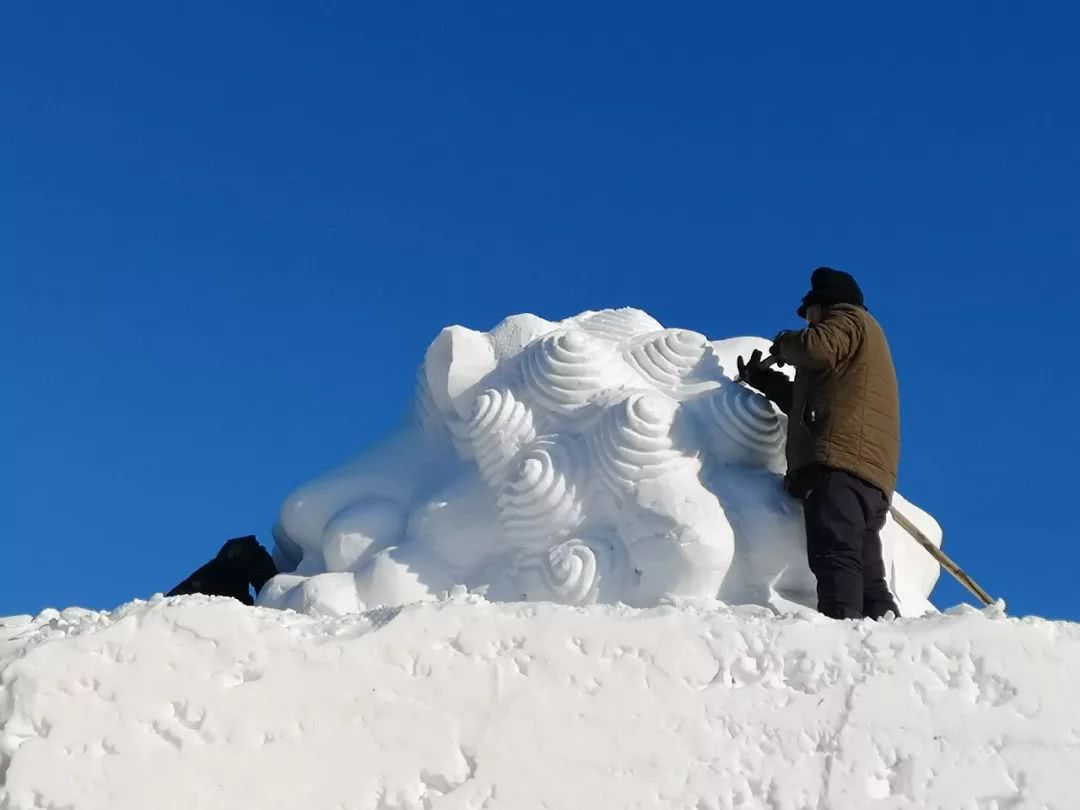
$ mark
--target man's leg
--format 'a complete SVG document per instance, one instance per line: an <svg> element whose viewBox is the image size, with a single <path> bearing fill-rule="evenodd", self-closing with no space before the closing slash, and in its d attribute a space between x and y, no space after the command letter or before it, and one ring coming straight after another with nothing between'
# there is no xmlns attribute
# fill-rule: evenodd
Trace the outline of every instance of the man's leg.
<svg viewBox="0 0 1080 810"><path fill-rule="evenodd" d="M890 610L899 618L899 610L887 584L880 533L885 523L888 507L888 500L881 491L863 482L858 482L867 490L864 494L868 509L869 523L864 537L863 556L863 578L864 584L863 607L864 615L875 620L881 618Z"/></svg>
<svg viewBox="0 0 1080 810"><path fill-rule="evenodd" d="M867 527L859 495L849 483L850 477L833 470L825 470L804 502L804 509L809 567L817 579L818 611L833 618L862 618L864 597L863 576L863 545Z"/></svg>

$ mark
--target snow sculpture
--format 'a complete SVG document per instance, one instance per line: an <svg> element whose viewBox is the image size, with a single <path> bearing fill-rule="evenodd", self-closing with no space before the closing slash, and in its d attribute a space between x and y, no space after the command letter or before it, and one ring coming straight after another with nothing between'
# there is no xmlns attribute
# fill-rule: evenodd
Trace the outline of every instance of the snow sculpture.
<svg viewBox="0 0 1080 810"><path fill-rule="evenodd" d="M586 312L556 324L528 314L510 317L486 334L455 325L443 330L429 348L419 375L414 412L405 425L375 448L306 485L286 499L275 533L279 563L294 573L276 576L260 593L260 604L334 614L428 598L457 586L480 591L495 600L548 600L571 604L618 601L644 607L670 597L711 597L788 609L815 603L815 581L807 566L801 506L782 491L786 418L762 395L734 381L735 357L769 345L758 337L713 341L694 331L666 328L638 309ZM937 564L891 520L882 535L891 584L906 615L932 610L927 598L937 578ZM937 523L898 495L893 503L937 543L942 535Z"/></svg>

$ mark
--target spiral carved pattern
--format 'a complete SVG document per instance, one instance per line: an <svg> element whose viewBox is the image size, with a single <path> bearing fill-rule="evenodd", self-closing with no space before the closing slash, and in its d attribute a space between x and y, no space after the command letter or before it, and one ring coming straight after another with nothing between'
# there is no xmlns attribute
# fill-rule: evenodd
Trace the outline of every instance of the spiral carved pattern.
<svg viewBox="0 0 1080 810"><path fill-rule="evenodd" d="M715 375L710 375L704 367L706 358L712 355L711 346L704 335L689 330L671 329L639 339L626 348L624 355L626 360L640 375L653 384L665 390L675 391L685 383L695 382L697 376L708 378L720 375L719 363L715 364Z"/></svg>
<svg viewBox="0 0 1080 810"><path fill-rule="evenodd" d="M635 393L618 406L609 410L589 438L589 444L602 480L617 493L642 480L659 477L690 461L689 457L676 447L671 433L678 408L678 402L658 393Z"/></svg>
<svg viewBox="0 0 1080 810"><path fill-rule="evenodd" d="M545 582L555 600L565 604L580 605L596 603L602 586L614 593L619 592L625 567L622 559L616 550L616 543L611 541L587 542L573 537L550 548L543 556L540 568Z"/></svg>
<svg viewBox="0 0 1080 810"><path fill-rule="evenodd" d="M663 326L645 312L632 308L601 310L581 321L581 326L598 337L619 343L627 341L637 336L663 330Z"/></svg>
<svg viewBox="0 0 1080 810"><path fill-rule="evenodd" d="M544 409L563 416L571 416L593 404L607 392L620 387L627 379L625 364L611 345L596 339L581 329L567 329L554 332L533 343L525 350L521 367L527 398Z"/></svg>
<svg viewBox="0 0 1080 810"><path fill-rule="evenodd" d="M706 410L710 423L738 446L758 456L771 457L782 452L785 441L785 432L782 420L765 397L737 384L732 383L724 386L707 398Z"/></svg>
<svg viewBox="0 0 1080 810"><path fill-rule="evenodd" d="M527 545L542 543L573 530L580 525L583 509L579 488L575 482L585 480L584 460L564 446L548 438L540 438L523 449L515 459L514 467L497 494L496 504L503 529L512 540Z"/></svg>
<svg viewBox="0 0 1080 810"><path fill-rule="evenodd" d="M418 374L413 415L413 420L427 433L449 439L461 459L472 459L474 454L466 424L455 414L447 414L440 409L434 398L423 367Z"/></svg>
<svg viewBox="0 0 1080 810"><path fill-rule="evenodd" d="M449 436L458 454L462 459L471 460L475 457L474 447L471 437L468 423L461 418L456 413L451 415L442 414L446 432Z"/></svg>
<svg viewBox="0 0 1080 810"><path fill-rule="evenodd" d="M497 487L504 481L506 469L522 447L537 438L531 412L525 405L516 399L511 391L488 389L478 396L474 404L472 417L466 425L464 432L471 444L481 475L490 486Z"/></svg>

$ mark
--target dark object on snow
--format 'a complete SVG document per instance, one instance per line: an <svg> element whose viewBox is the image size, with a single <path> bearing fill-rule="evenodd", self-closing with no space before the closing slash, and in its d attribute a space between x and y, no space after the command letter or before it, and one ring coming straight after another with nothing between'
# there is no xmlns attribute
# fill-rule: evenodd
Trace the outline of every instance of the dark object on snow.
<svg viewBox="0 0 1080 810"><path fill-rule="evenodd" d="M854 278L848 273L827 267L819 267L813 271L811 279L811 289L803 298L797 314L801 318L805 317L808 305L820 305L827 307L839 304L847 304L864 307L863 293Z"/></svg>
<svg viewBox="0 0 1080 810"><path fill-rule="evenodd" d="M845 471L822 468L812 474L804 504L809 567L817 579L818 611L835 619L882 618L889 610L899 617L899 611L886 582L880 534L889 510L889 501L880 489Z"/></svg>
<svg viewBox="0 0 1080 810"><path fill-rule="evenodd" d="M248 588L254 588L257 593L269 579L278 573L272 557L253 535L229 539L222 547L214 559L202 566L170 591L167 596L198 594L234 597L248 606L255 602Z"/></svg>

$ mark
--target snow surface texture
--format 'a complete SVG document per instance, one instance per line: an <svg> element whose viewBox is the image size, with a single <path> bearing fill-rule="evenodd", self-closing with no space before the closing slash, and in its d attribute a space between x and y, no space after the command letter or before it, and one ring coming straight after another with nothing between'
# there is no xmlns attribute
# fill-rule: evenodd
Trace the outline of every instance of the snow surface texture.
<svg viewBox="0 0 1080 810"><path fill-rule="evenodd" d="M732 609L706 599L642 610L621 606L569 607L551 604L495 604L466 595L335 619L241 606L236 601L196 596L134 603L109 614L73 609L0 622L0 807L10 810L73 808L80 810L341 808L345 810L554 810L767 808L771 810L1006 810L1075 810L1080 753L1080 705L1074 688L1080 669L1080 626L968 609L897 622L836 622L811 613L775 617L770 609L750 606Z"/></svg>
<svg viewBox="0 0 1080 810"><path fill-rule="evenodd" d="M275 533L279 565L296 573L277 577L260 593L260 604L325 615L343 615L372 607L428 599L459 584L494 601L553 601L566 604L617 603L647 607L668 596L718 597L731 604L761 603L781 610L816 604L815 581L807 566L801 505L782 492L786 419L765 397L734 381L737 356L770 346L759 337L715 341L693 331L666 328L639 309L586 312L556 324L531 315L512 315L487 334L456 326L445 328L429 347L420 373L414 417L380 445L299 489L285 501ZM889 580L904 616L934 610L927 600L940 571L931 557L890 518L882 536ZM942 530L932 518L897 495L893 504L939 546Z"/></svg>

